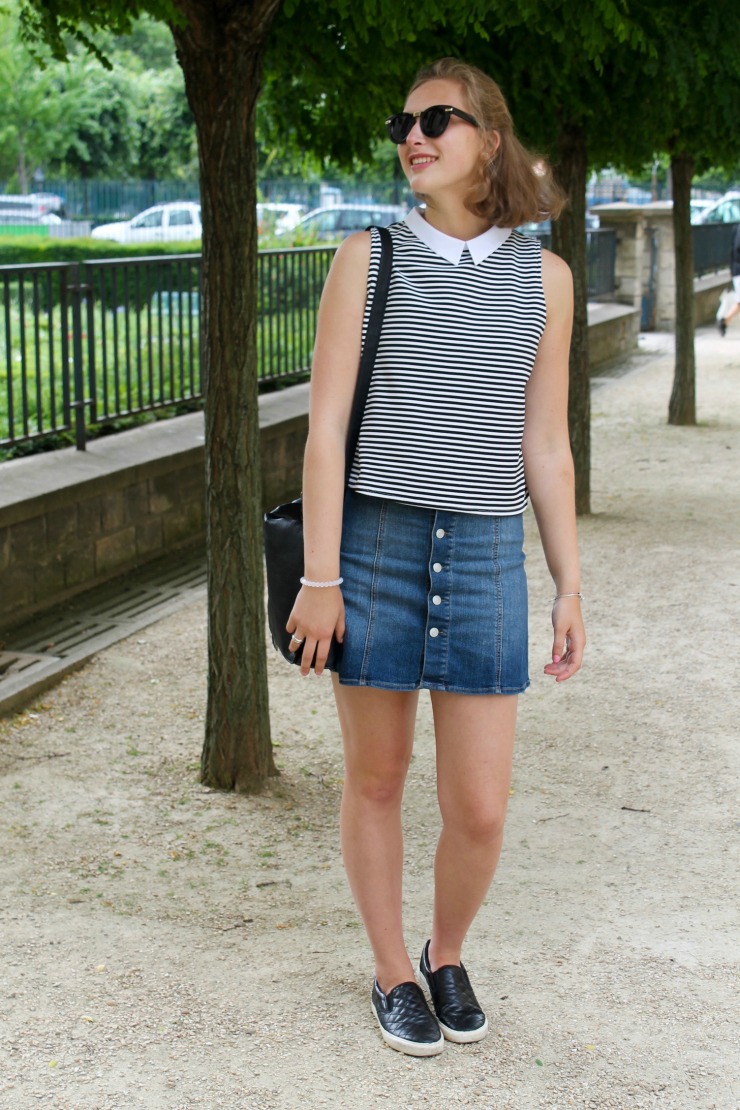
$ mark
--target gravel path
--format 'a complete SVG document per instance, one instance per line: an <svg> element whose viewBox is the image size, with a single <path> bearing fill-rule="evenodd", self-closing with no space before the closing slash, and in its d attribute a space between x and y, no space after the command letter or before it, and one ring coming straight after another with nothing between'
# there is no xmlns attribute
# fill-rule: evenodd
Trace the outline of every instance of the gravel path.
<svg viewBox="0 0 740 1110"><path fill-rule="evenodd" d="M590 645L587 665L576 681L557 689L540 674L547 657L550 585L529 524L533 688L521 700L519 738L506 844L494 886L467 942L466 963L490 1018L491 1034L477 1046L448 1046L440 1058L416 1061L383 1048L370 1011L371 962L342 873L336 830L342 769L329 680L301 680L271 653L271 694L279 778L264 795L250 799L211 792L197 783L204 698L204 610L192 605L105 652L29 710L0 724L3 985L0 1001L0 1107L93 1110L478 1107L493 1110L559 1110L566 1107L739 1110L738 997L737 629L740 621L740 327L722 340L707 328L697 333L699 428L671 429L664 423L673 370L669 336L649 336L622 376L600 381L594 392L594 513L581 527ZM427 935L430 912L430 857L437 830L429 704L422 698L417 745L406 796L408 944L415 955Z"/></svg>

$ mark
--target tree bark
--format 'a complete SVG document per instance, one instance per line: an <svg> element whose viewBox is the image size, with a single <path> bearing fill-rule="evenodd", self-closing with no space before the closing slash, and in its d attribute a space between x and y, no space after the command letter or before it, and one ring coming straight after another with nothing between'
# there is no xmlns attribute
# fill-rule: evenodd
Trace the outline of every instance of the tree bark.
<svg viewBox="0 0 740 1110"><path fill-rule="evenodd" d="M205 738L201 761L201 779L206 785L248 793L260 790L268 776L276 773L271 748L265 640L261 478L256 361L256 274L257 252L255 123L265 38L281 0L256 0L228 5L209 0L176 0L186 23L171 27L198 136L203 231L202 254L201 359L205 407L208 593L208 687Z"/></svg>
<svg viewBox="0 0 740 1110"><path fill-rule="evenodd" d="M585 217L585 203L587 176L587 158L585 130L576 124L563 124L558 141L558 157L554 170L556 179L569 198L569 204L561 216L552 226L552 246L554 251L568 263L572 270L574 287L574 317L569 366L569 390L568 413L571 446L575 465L576 509L578 514L590 513L590 373L588 339L587 293L587 263Z"/></svg>
<svg viewBox="0 0 740 1110"><path fill-rule="evenodd" d="M690 213L690 193L694 167L691 155L683 153L671 155L671 168L673 195L673 219L675 264L675 299L676 309L675 332L675 362L673 386L669 404L668 423L676 425L696 425L695 376L693 243Z"/></svg>

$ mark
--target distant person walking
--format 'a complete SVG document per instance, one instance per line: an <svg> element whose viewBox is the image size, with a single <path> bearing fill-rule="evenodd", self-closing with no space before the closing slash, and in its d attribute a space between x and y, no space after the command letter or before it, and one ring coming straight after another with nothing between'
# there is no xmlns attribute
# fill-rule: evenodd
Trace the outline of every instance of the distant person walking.
<svg viewBox="0 0 740 1110"><path fill-rule="evenodd" d="M346 438L359 358L381 254L378 229L353 234L339 247L323 292L315 346L304 478L305 577L286 627L302 652L301 673L322 672L333 633L343 645L333 686L344 743L345 770L340 822L344 866L375 957L372 1008L387 1045L415 1056L435 1055L449 1042L473 1042L485 1036L489 1024L461 962L462 944L488 890L500 853L509 788L518 694L528 688L527 597L523 548L523 511L531 500L554 586L553 643L544 671L560 684L579 671L584 645L574 499L574 477L567 422L568 361L573 299L568 265L515 227L557 216L564 202L543 164L519 145L501 89L481 71L450 58L419 72L402 109L385 122L412 190L426 203L392 226L393 262L384 320L348 491L344 487ZM417 975L431 997L432 1010L415 979L403 932L401 801L412 752L419 689L430 690L435 729L437 793L443 825L433 862L434 903L429 940L423 943ZM340 997L328 968L322 1004L339 1020Z"/></svg>
<svg viewBox="0 0 740 1110"><path fill-rule="evenodd" d="M725 316L718 321L718 325L721 335L725 335L728 323L740 312L740 223L735 228L730 258L730 268L735 297L735 303L728 311Z"/></svg>

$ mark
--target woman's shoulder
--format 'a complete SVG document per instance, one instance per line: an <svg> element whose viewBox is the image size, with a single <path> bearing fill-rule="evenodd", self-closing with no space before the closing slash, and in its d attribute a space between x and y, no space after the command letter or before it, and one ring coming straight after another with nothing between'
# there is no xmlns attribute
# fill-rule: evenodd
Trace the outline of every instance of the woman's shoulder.
<svg viewBox="0 0 740 1110"><path fill-rule="evenodd" d="M570 267L560 256L549 250L543 248L542 253L542 259L543 281L547 276L555 280L572 282L572 273Z"/></svg>
<svg viewBox="0 0 740 1110"><path fill-rule="evenodd" d="M335 266L338 262L342 267L352 268L356 266L363 266L367 270L371 252L372 236L370 231L358 231L347 236L339 245L335 254Z"/></svg>
<svg viewBox="0 0 740 1110"><path fill-rule="evenodd" d="M559 256L548 250L542 249L542 284L549 316L557 313L572 314L573 308L573 286L572 273L568 264Z"/></svg>

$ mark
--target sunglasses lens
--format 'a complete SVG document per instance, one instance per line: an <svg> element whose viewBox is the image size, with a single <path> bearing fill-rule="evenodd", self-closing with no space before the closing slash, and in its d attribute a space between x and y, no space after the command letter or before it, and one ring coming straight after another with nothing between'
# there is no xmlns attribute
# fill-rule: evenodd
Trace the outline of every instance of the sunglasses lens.
<svg viewBox="0 0 740 1110"><path fill-rule="evenodd" d="M388 121L387 126L388 133L391 141L398 145L404 143L414 124L414 117L409 113L400 113L395 115Z"/></svg>
<svg viewBox="0 0 740 1110"><path fill-rule="evenodd" d="M449 121L450 113L446 111L444 107L438 106L433 106L423 111L420 116L420 121L421 129L424 135L431 138L438 138L445 130Z"/></svg>
<svg viewBox="0 0 740 1110"><path fill-rule="evenodd" d="M445 106L432 106L422 111L418 116L421 130L424 135L430 138L436 138L443 134L447 127L451 113ZM417 117L407 111L395 115L388 121L387 128L390 139L397 145L405 142L414 126Z"/></svg>

